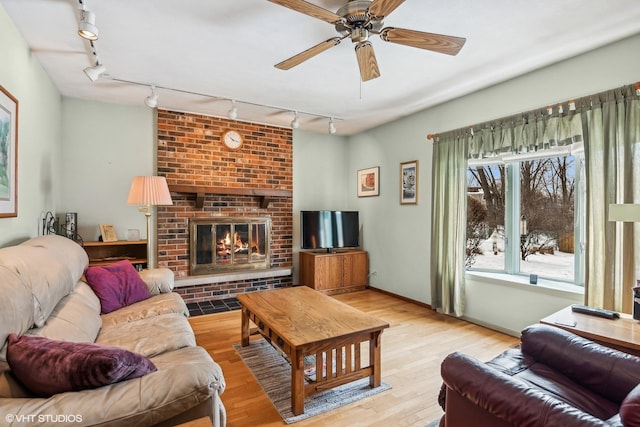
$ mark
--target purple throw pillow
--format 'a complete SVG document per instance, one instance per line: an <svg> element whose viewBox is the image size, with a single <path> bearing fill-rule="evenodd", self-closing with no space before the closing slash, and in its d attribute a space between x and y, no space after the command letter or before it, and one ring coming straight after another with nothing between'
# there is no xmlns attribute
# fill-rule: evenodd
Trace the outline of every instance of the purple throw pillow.
<svg viewBox="0 0 640 427"><path fill-rule="evenodd" d="M26 335L18 336L13 333L8 336L7 361L14 376L35 395L46 397L63 392L91 389L142 376L158 370L152 361L145 356L122 349L93 343L78 343L53 340L43 337Z"/></svg>
<svg viewBox="0 0 640 427"><path fill-rule="evenodd" d="M134 266L127 260L123 260L107 266L98 266L86 268L85 275L87 282L99 299L101 303L101 313L105 314L150 297L148 287L140 277Z"/></svg>

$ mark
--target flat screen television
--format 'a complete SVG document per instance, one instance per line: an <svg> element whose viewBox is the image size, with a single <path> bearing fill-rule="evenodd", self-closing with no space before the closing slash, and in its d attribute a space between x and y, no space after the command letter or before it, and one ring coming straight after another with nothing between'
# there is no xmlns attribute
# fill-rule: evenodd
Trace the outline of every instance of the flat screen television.
<svg viewBox="0 0 640 427"><path fill-rule="evenodd" d="M322 210L318 211L301 211L301 249L325 249L329 252L334 249L359 247L359 218L358 211L337 211Z"/></svg>

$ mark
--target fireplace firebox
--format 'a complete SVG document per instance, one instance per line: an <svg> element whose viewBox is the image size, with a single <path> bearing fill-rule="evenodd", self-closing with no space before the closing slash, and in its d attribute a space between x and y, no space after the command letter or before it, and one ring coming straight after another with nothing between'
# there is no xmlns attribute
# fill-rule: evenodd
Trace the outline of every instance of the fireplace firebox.
<svg viewBox="0 0 640 427"><path fill-rule="evenodd" d="M190 218L190 275L212 274L229 271L261 269L266 269L270 267L270 251L271 219L267 217L214 217L210 218Z"/></svg>

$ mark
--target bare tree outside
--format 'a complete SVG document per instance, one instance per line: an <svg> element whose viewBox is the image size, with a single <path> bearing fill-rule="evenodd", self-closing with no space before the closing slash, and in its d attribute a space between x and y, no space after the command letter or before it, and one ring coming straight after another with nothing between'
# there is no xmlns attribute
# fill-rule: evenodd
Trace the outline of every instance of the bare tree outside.
<svg viewBox="0 0 640 427"><path fill-rule="evenodd" d="M519 248L520 260L520 272L525 273L541 273L540 269L548 265L552 277L560 258L566 271L561 274L563 278L573 277L573 244L575 179L574 156L567 156L524 161L519 163L520 175L520 201L521 224ZM495 251L497 245L503 251L504 245L506 186L506 166L496 165L469 166L467 177L468 200L475 200L468 204L467 239L467 267L504 270L504 256L499 260L500 250ZM480 214L486 211L486 217Z"/></svg>

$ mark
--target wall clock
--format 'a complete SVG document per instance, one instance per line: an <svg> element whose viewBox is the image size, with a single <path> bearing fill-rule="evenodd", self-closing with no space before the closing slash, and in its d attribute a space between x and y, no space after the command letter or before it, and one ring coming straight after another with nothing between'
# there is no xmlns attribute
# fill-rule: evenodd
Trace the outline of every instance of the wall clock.
<svg viewBox="0 0 640 427"><path fill-rule="evenodd" d="M243 138L241 134L237 131L233 130L229 130L224 132L222 136L222 141L226 147L233 150L238 149L242 146L243 142Z"/></svg>

